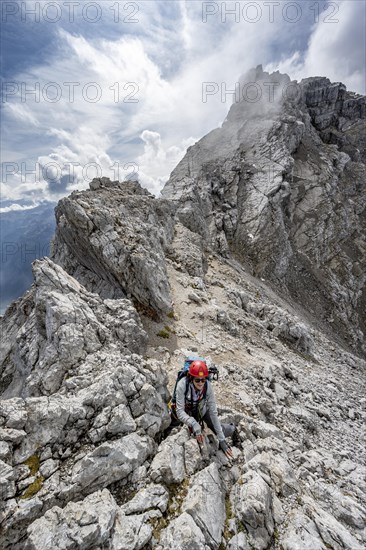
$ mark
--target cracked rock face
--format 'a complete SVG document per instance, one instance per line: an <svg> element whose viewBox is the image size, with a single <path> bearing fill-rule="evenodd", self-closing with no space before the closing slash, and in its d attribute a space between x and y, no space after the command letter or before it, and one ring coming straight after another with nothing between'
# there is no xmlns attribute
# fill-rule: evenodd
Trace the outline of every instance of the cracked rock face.
<svg viewBox="0 0 366 550"><path fill-rule="evenodd" d="M215 547L219 546L225 520L225 506L224 495L217 465L214 463L197 473L192 479L192 483L182 507L182 512L188 512L192 517L196 524L202 531L210 547Z"/></svg>
<svg viewBox="0 0 366 550"><path fill-rule="evenodd" d="M0 415L2 439L7 443L1 476L2 498L6 499L3 513L4 545L21 544L27 524L43 510L56 506L63 506L72 500L104 488L116 482L128 483L135 470L143 465L154 450L154 436L169 423L166 406L162 395L166 393L165 376L160 367L148 368L139 354L146 348L147 337L134 307L128 299L104 300L88 291L60 267L48 259L36 261L34 265L34 285L20 301L17 308L9 309L3 321L5 339L2 349L2 397ZM80 530L86 548L94 540L104 541L98 521L90 530ZM69 548L67 540L75 535L54 534L61 547ZM31 536L31 547L37 547L39 533L36 527ZM58 508L46 518L52 525L59 516ZM71 531L79 528L77 523Z"/></svg>
<svg viewBox="0 0 366 550"><path fill-rule="evenodd" d="M171 311L171 301L167 281L164 252L173 238L173 206L166 201L158 201L137 183L129 182L123 184L112 182L107 178L92 180L90 192L73 192L70 197L61 200L56 209L57 228L53 245L53 258L90 290L106 298L116 298L128 295L143 308L148 308L159 313Z"/></svg>
<svg viewBox="0 0 366 550"><path fill-rule="evenodd" d="M233 255L251 269L253 274L270 281L325 325L335 338L339 337L356 351L366 353L365 335L366 331L366 243L365 239L366 175L366 134L365 130L366 98L350 92L341 84L333 84L326 78L308 78L299 84L290 82L286 75L264 73L260 67L246 76L243 82L254 82L262 93L260 101L254 103L243 100L233 105L222 127L211 132L188 150L186 155L173 172L162 193L163 197L173 199L178 205L178 217L186 227L198 233L220 253L227 256ZM290 89L296 91L290 101ZM275 90L274 96L269 95L269 89Z"/></svg>

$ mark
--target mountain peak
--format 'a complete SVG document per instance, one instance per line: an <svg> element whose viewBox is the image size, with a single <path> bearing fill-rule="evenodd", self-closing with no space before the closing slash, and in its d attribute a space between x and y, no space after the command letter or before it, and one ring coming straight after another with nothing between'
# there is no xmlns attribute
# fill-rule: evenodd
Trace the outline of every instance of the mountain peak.
<svg viewBox="0 0 366 550"><path fill-rule="evenodd" d="M254 275L263 277L321 321L328 330L349 343L350 331L354 347L365 352L366 305L365 276L366 268L364 207L366 199L363 183L366 173L366 144L364 128L366 98L349 93L342 83L332 83L326 78L305 79L299 84L290 81L287 75L265 73L260 65L243 76L240 83L257 83L258 101L242 100L232 105L222 128L215 129L188 150L186 155L173 172L161 195L178 202L178 219L191 230L197 232L220 253L228 257L232 255L247 266ZM269 97L270 82L280 84ZM340 299L340 295L349 296L349 300ZM306 292L302 292L306 280Z"/></svg>

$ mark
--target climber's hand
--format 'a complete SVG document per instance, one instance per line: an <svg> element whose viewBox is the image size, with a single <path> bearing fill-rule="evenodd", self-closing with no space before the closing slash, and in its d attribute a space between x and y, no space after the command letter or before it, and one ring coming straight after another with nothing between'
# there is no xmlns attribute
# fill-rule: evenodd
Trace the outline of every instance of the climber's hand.
<svg viewBox="0 0 366 550"><path fill-rule="evenodd" d="M230 459L233 459L234 458L232 450L229 446L228 448L225 452L226 457Z"/></svg>
<svg viewBox="0 0 366 550"><path fill-rule="evenodd" d="M198 434L197 433L196 438L197 441L200 445L203 444L204 440L204 437L202 433Z"/></svg>
<svg viewBox="0 0 366 550"><path fill-rule="evenodd" d="M220 448L224 453L227 458L232 459L234 458L232 450L228 445L225 440L223 440L219 442L219 446Z"/></svg>

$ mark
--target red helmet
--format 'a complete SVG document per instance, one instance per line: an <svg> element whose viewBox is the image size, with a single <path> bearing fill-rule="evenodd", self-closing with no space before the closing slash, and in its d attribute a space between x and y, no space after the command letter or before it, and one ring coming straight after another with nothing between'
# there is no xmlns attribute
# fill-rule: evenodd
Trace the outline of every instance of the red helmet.
<svg viewBox="0 0 366 550"><path fill-rule="evenodd" d="M195 377L208 377L209 373L206 363L200 360L196 360L191 363L191 364L188 372L190 376Z"/></svg>

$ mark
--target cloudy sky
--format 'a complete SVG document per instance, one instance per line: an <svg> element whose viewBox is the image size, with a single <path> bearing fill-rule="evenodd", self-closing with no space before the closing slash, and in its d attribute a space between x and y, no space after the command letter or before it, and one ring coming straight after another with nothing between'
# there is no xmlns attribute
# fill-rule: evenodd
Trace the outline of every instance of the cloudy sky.
<svg viewBox="0 0 366 550"><path fill-rule="evenodd" d="M204 98L202 92L205 83L218 83L211 90L233 89L240 76L250 68L262 63L264 70L287 72L293 80L319 75L345 83L349 90L365 94L365 3L361 0L299 1L202 2L198 0L130 1L25 1L3 0L2 5L2 206L6 209L26 208L45 200L56 200L75 189L84 189L93 177L103 175L119 180L136 171L142 184L157 194L188 146L222 123L232 101L232 95L227 94L223 101L219 92Z"/></svg>

